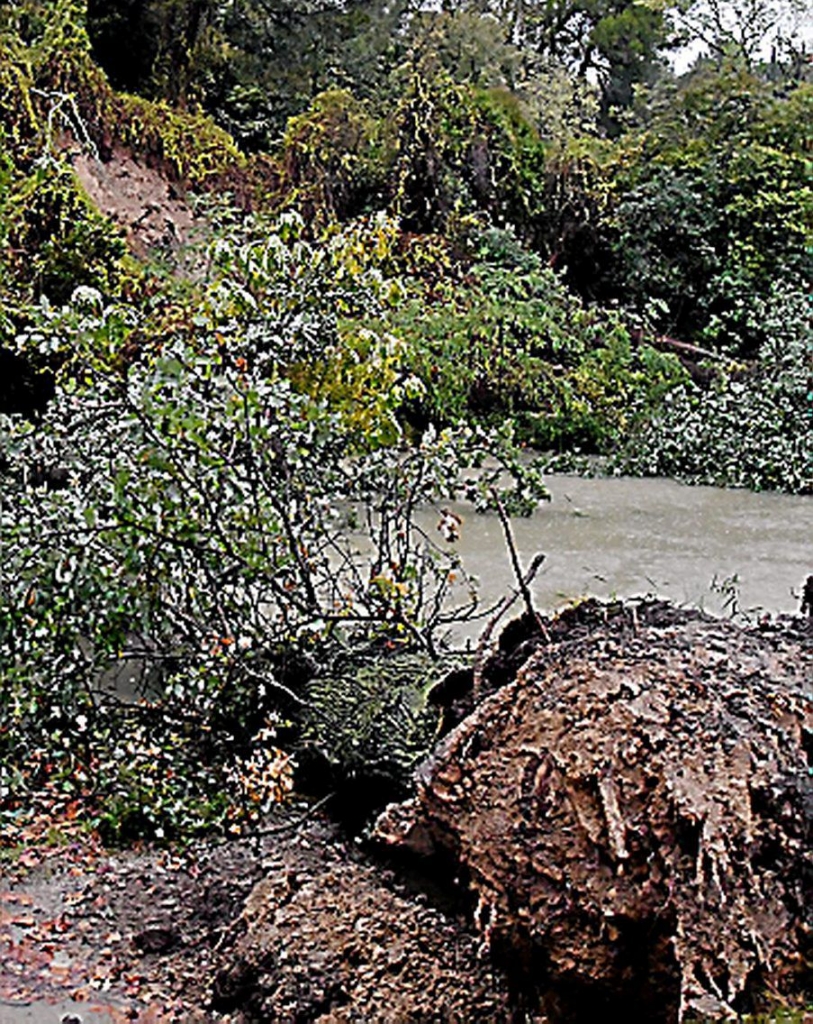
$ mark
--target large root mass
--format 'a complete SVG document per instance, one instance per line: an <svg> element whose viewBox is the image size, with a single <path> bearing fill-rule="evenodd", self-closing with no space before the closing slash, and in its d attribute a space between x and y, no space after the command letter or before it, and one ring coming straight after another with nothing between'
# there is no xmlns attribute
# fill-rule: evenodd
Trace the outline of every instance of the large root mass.
<svg viewBox="0 0 813 1024"><path fill-rule="evenodd" d="M578 613L541 626L525 650L534 649L513 680L494 693L454 729L420 771L416 800L391 808L380 820L377 833L390 842L443 853L466 878L476 900L475 918L493 952L546 996L551 1017L585 1020L613 1007L638 1019L674 1021L693 1015L726 1015L747 1008L753 992L766 986L789 993L803 985L813 920L813 789L810 764L813 727L811 634L801 627L768 625L750 629L658 606L592 611L593 623L579 626ZM511 660L504 650L493 665Z"/></svg>

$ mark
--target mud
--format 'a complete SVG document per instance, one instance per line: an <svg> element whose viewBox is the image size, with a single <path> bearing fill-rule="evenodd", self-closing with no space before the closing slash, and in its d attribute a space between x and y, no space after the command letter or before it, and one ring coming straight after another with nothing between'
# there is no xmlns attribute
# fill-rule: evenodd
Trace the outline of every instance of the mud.
<svg viewBox="0 0 813 1024"><path fill-rule="evenodd" d="M303 807L278 812L266 837L197 843L183 852L150 849L112 852L89 842L25 849L0 875L0 1023L56 1024L67 1014L100 1024L250 1024L254 1022L445 1021L514 1020L507 984L486 958L465 922L434 907L388 869L369 859L326 820L302 820Z"/></svg>

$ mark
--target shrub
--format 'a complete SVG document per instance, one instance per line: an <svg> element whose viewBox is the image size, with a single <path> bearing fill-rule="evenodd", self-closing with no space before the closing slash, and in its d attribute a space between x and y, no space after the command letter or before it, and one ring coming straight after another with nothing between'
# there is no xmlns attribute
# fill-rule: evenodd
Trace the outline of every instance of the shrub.
<svg viewBox="0 0 813 1024"><path fill-rule="evenodd" d="M809 165L809 131L805 130L812 98L810 84L774 91L765 83L745 73L720 72L695 75L661 110L654 106L649 126L627 132L608 159L604 234L611 252L603 270L603 292L643 310L655 299L662 303L657 328L664 332L746 358L756 357L767 336L758 311L779 278L803 288L811 273L811 197Z"/></svg>
<svg viewBox="0 0 813 1024"><path fill-rule="evenodd" d="M490 423L514 416L525 439L539 447L561 450L575 446L590 452L608 452L627 436L636 418L658 404L663 394L686 378L677 360L645 346L634 350L622 318L617 312L590 309L565 286L560 276L520 246L512 232L492 230L481 236L477 260L458 281L452 273L421 288L393 313L394 326L408 341L412 367L428 388L417 403L429 417L448 424L472 418Z"/></svg>
<svg viewBox="0 0 813 1024"><path fill-rule="evenodd" d="M5 458L10 468L0 518L7 557L0 568L0 782L6 800L21 800L28 788L56 775L68 785L93 785L104 797L109 831L167 834L226 820L241 797L232 780L263 774L255 737L274 713L297 717L307 676L354 650L418 649L436 657L439 633L453 616L446 599L460 595L458 560L414 521L418 505L466 494L483 501L505 471L517 484L507 500L526 511L544 491L533 469L524 472L505 437L489 438L482 431L428 432L415 448L383 447L392 429L397 390L386 389L373 423L353 407L365 393L332 402L332 395L297 387L293 366L335 357L344 345L336 310L376 309L389 289L382 277L359 266L345 234L320 247L302 239L302 223L291 217L243 245L221 239L211 253L212 276L203 294L170 310L105 307L100 296L81 289L66 309L40 308L36 325L17 341L27 353L71 352L58 377L57 394L38 427L6 417ZM131 680L134 700L121 702L101 686L112 672ZM31 467L58 467L61 487L49 489ZM297 660L311 666L303 676L284 668ZM464 615L476 607L463 585Z"/></svg>
<svg viewBox="0 0 813 1024"><path fill-rule="evenodd" d="M813 349L809 298L804 294L779 283L768 299L758 303L755 312L766 335L761 362L749 371L723 374L707 392L688 383L665 396L663 406L642 417L640 425L615 459L616 469L636 474L673 476L694 482L808 493L813 489L813 448L811 444L810 417L811 386L810 354Z"/></svg>

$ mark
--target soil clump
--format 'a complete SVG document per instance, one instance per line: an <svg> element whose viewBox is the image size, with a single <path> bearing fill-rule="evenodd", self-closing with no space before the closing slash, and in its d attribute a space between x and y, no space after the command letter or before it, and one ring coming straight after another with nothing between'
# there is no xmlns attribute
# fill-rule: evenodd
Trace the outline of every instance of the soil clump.
<svg viewBox="0 0 813 1024"><path fill-rule="evenodd" d="M280 811L266 838L197 842L181 853L155 849L110 852L89 841L31 844L0 875L0 1019L57 1022L66 1010L104 1024L253 1024L257 1022L424 1021L515 1020L507 987L463 922L438 910L365 855L326 820L302 821L302 808Z"/></svg>
<svg viewBox="0 0 813 1024"><path fill-rule="evenodd" d="M461 670L433 693L450 731L418 771L414 800L392 805L377 823L377 847L360 844L303 805L279 809L259 837L196 841L184 849L105 850L91 837L73 804L57 823L52 801L44 804L37 829L5 829L0 877L0 1013L35 1013L10 1020L56 1021L66 1005L79 1016L108 1024L400 1021L593 1021L600 1012L669 1023L696 1015L714 1019L752 1010L765 987L788 999L810 1000L813 921L813 714L813 626L804 618L770 621L744 628L657 602L607 606L589 601L550 620L528 615L508 625L473 694L473 676Z"/></svg>
<svg viewBox="0 0 813 1024"><path fill-rule="evenodd" d="M749 628L657 603L612 607L591 602L556 619L512 623L483 677L490 687L514 673L516 679L492 693L451 732L419 770L416 799L389 809L377 823L377 836L394 846L439 855L469 882L475 921L494 956L521 977L520 987L537 989L553 1019L586 1021L610 1010L657 1022L730 1015L751 1010L755 993L766 985L789 996L807 986L813 929L813 783L809 770L813 743L813 636L802 619L767 621Z"/></svg>

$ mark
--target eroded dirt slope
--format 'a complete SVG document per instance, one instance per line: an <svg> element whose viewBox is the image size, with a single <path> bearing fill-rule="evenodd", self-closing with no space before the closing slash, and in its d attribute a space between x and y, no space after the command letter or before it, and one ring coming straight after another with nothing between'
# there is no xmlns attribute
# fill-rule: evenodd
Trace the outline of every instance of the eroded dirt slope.
<svg viewBox="0 0 813 1024"><path fill-rule="evenodd" d="M195 241L202 231L202 220L196 216L183 183L170 179L162 170L123 146L117 145L103 156L80 146L70 137L62 141L62 148L68 152L75 173L82 187L94 205L124 231L130 249L141 259L162 259L173 265L184 247Z"/></svg>

